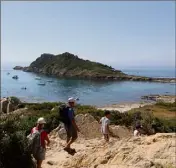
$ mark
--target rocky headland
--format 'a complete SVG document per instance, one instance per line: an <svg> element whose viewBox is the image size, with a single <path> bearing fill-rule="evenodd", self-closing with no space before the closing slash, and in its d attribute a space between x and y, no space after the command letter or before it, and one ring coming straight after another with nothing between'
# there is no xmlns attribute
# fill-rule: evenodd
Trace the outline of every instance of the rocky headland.
<svg viewBox="0 0 176 168"><path fill-rule="evenodd" d="M82 59L75 55L67 52L62 54L57 55L49 54L43 54L38 58L34 61L27 67L17 66L13 68L16 70L22 70L26 72L32 72L45 75L59 77L65 77L80 78L85 79L104 80L125 81L139 81L158 82L175 83L176 79L174 78L153 78L140 76L128 75L119 70L114 69L110 66L95 62L94 62L87 60Z"/></svg>

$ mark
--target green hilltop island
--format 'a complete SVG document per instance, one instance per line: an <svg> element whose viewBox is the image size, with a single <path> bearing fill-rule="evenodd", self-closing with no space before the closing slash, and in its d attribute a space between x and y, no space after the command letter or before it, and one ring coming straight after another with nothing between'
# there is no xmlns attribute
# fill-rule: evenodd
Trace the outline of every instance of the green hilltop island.
<svg viewBox="0 0 176 168"><path fill-rule="evenodd" d="M106 65L100 63L82 59L75 55L67 52L65 52L65 53L57 55L49 54L45 53L43 54L30 64L30 66L26 67L17 66L12 69L17 70L21 70L26 72L30 72L47 75L47 76L62 77L82 78L83 79L104 80L128 81L144 81L157 82L176 83L176 78L156 78L146 77L142 76L128 75L119 70L114 69L110 66Z"/></svg>

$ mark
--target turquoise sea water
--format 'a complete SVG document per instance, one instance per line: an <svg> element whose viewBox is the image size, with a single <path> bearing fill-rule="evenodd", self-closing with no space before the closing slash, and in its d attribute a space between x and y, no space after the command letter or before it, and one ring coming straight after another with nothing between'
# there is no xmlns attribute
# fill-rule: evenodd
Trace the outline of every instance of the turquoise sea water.
<svg viewBox="0 0 176 168"><path fill-rule="evenodd" d="M75 97L79 97L80 101L78 102L82 104L101 105L117 103L128 102L140 101L140 97L144 95L153 94L175 94L175 84L158 83L140 82L133 82L129 81L125 82L101 81L77 80L73 79L60 79L37 75L37 74L18 71L13 70L10 68L4 68L1 71L1 97L11 96L15 96L19 97L23 100L31 102L57 101L66 101L68 97L72 96ZM163 77L174 77L175 75L173 70L169 71L145 71L145 72L138 70L136 71L124 70L124 72L135 74L141 75ZM45 86L38 85L39 81L34 79L41 76L41 82L46 82ZM20 79L16 80L12 79L13 75L18 75ZM51 84L46 80L54 80ZM21 87L26 87L26 90L22 90ZM7 72L10 72L10 75L7 75Z"/></svg>

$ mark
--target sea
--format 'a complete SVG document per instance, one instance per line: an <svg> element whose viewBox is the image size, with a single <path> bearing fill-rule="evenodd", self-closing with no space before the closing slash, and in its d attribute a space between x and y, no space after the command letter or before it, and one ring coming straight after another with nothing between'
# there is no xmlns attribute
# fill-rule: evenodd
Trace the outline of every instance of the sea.
<svg viewBox="0 0 176 168"><path fill-rule="evenodd" d="M100 81L86 80L74 79L58 78L50 77L33 73L26 72L15 70L13 70L13 66L9 66L1 65L1 97L15 96L20 98L22 101L31 102L58 102L60 101L65 102L70 97L74 97L79 99L79 104L90 105L102 106L106 105L123 103L130 102L137 102L141 101L141 96L152 94L164 94L175 95L176 88L174 83L157 83L145 82L123 81ZM128 74L134 75L138 75L152 77L175 77L175 69L138 69L122 69L122 71ZM18 80L12 79L15 74L20 78ZM37 85L40 83L45 83L45 85ZM41 78L41 80L36 80L36 78ZM26 90L21 88L26 87ZM53 82L47 82L51 80Z"/></svg>

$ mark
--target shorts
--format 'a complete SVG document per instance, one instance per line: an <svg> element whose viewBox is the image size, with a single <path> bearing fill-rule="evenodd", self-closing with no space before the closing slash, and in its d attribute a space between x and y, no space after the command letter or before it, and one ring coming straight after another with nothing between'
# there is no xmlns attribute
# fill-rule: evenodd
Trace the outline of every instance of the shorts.
<svg viewBox="0 0 176 168"><path fill-rule="evenodd" d="M37 160L45 160L46 149L42 147L40 148L34 153L33 152L33 157Z"/></svg>
<svg viewBox="0 0 176 168"><path fill-rule="evenodd" d="M72 125L65 125L65 129L67 134L67 139L70 139L71 138L75 140L76 138L77 140L77 136L78 137L76 128L71 124Z"/></svg>

